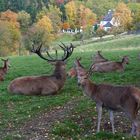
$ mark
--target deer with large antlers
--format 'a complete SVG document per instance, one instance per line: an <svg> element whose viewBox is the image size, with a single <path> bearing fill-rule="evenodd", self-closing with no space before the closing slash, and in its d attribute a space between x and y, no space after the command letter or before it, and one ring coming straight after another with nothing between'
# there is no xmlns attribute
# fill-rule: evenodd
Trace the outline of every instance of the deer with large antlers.
<svg viewBox="0 0 140 140"><path fill-rule="evenodd" d="M130 86L118 86L103 84L96 84L89 80L89 71L86 71L82 65L81 64L79 59L78 58L75 62L76 68L77 73L78 85L80 85L82 89L84 94L90 98L95 101L98 114L98 119L97 132L101 131L100 130L100 126L102 114L102 108L104 107L110 111L110 119L112 126L112 132L115 133L114 122L113 112L116 111L122 111L126 113L129 118L132 122L132 127L131 134L139 136L140 130L140 126L139 122L137 118L137 114L140 107L140 89Z"/></svg>
<svg viewBox="0 0 140 140"><path fill-rule="evenodd" d="M65 66L66 66L65 61L67 59L71 56L72 53L74 48L73 44L70 45L70 47L66 46L65 44L59 45L62 50L64 51L64 55L62 58L58 58L57 56L54 58L50 55L48 51L46 51L47 55L49 58L46 57L41 53L42 43L36 50L35 47L33 47L32 52L35 53L41 58L54 65L55 65L55 69L52 75L48 76L29 76L17 78L11 82L8 88L9 92L11 93L25 95L53 95L58 93L63 87L66 79L66 75Z"/></svg>
<svg viewBox="0 0 140 140"><path fill-rule="evenodd" d="M0 59L2 60L4 64L3 67L0 68L0 81L4 81L4 78L7 73L8 70L10 66L9 61L9 59Z"/></svg>

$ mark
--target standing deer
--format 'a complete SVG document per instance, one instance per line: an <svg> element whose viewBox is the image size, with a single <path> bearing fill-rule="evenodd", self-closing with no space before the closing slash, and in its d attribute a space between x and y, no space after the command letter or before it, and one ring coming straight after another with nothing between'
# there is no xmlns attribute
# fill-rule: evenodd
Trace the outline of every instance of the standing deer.
<svg viewBox="0 0 140 140"><path fill-rule="evenodd" d="M11 93L13 93L21 95L52 95L56 94L63 88L66 78L65 64L65 60L69 58L71 55L73 51L74 47L72 44L68 47L63 44L63 46L61 45L59 45L64 52L64 56L63 57L58 59L58 57L54 58L50 55L48 51L46 51L47 54L49 58L44 57L41 51L42 43L36 50L34 46L33 47L32 52L35 53L41 58L54 65L55 65L55 69L52 75L48 76L29 76L17 78L15 80L11 81L10 86L9 84L8 91Z"/></svg>
<svg viewBox="0 0 140 140"><path fill-rule="evenodd" d="M123 60L119 62L109 61L98 63L94 63L91 68L91 71L98 72L110 72L114 71L123 72L125 68L125 65L128 64L129 64L129 60L128 56L125 56L121 59Z"/></svg>
<svg viewBox="0 0 140 140"><path fill-rule="evenodd" d="M9 59L4 60L6 59L1 59L4 63L3 67L0 68L0 81L4 81L4 78L7 73L8 70L10 66L9 63Z"/></svg>
<svg viewBox="0 0 140 140"><path fill-rule="evenodd" d="M137 114L140 107L140 89L136 88L137 87L125 86L118 86L103 84L96 84L89 80L89 70L88 73L80 63L80 60L77 59L75 62L76 68L77 73L78 85L80 85L83 91L83 93L93 100L94 100L96 104L96 108L98 113L98 119L97 132L101 131L100 130L100 126L102 114L102 108L104 107L110 111L110 119L112 126L112 132L115 133L114 122L113 111L122 111L126 113L129 118L132 122L132 127L131 134L139 136L140 130L140 126L139 122L137 118Z"/></svg>

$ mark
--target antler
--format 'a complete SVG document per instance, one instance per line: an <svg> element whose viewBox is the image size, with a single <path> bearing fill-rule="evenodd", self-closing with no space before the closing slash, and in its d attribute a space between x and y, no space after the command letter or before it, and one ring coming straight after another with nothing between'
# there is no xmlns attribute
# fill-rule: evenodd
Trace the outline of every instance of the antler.
<svg viewBox="0 0 140 140"><path fill-rule="evenodd" d="M63 44L58 46L64 51L64 56L60 59L58 59L58 57L57 50L55 50L56 57L54 59L49 53L47 49L46 52L47 56L48 54L49 59L43 56L41 52L42 44L42 43L39 45L40 46L35 49L34 43L32 46L34 47L31 49L31 52L35 53L40 57L45 60L53 62L58 61L63 61L67 59L69 57L70 57L75 47L74 47L72 43L71 43L70 47L66 46L65 44L61 42Z"/></svg>
<svg viewBox="0 0 140 140"><path fill-rule="evenodd" d="M67 47L63 42L62 45L63 43L64 56L62 57L62 61L66 60L67 58L71 56L75 47L74 47L72 43L71 42L70 47ZM62 47L61 48L63 47L60 45L58 45Z"/></svg>

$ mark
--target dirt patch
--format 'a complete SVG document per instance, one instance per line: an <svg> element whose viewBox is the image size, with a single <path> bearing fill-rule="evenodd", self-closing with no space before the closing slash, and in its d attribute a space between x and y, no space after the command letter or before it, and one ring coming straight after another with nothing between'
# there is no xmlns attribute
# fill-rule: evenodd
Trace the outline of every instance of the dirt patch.
<svg viewBox="0 0 140 140"><path fill-rule="evenodd" d="M5 132L8 133L4 135L10 135L12 133L16 139L33 140L47 140L49 136L49 133L50 129L55 122L60 121L64 119L66 114L67 114L75 107L75 103L79 101L77 100L81 100L79 99L74 99L73 101L69 101L65 106L59 106L52 109L51 111L42 113L29 121L26 122L22 127L17 130L5 130Z"/></svg>
<svg viewBox="0 0 140 140"><path fill-rule="evenodd" d="M72 111L78 104L78 103L85 99L83 96L76 99L74 99L63 106L59 106L52 109L51 111L42 113L29 121L25 122L25 124L20 128L16 130L7 130L7 135L12 134L16 137L13 138L15 138L14 140L37 140L48 140L52 139L49 134L51 129L56 122L60 121L60 122L69 117L78 124L82 127L86 127L83 124L83 119L87 118L88 114L83 112L82 113L81 119L76 120L76 115L71 113L74 111ZM124 113L118 112L114 114L115 120L115 128L117 131L118 132L125 133L129 133L131 128L131 125L129 120L125 117ZM101 126L101 131L104 131L111 132L111 124L110 126L108 111L104 110L103 113L102 121ZM89 128L85 131L85 135L90 134L96 133L97 121L97 115L93 116L91 121L93 127ZM91 111L96 111L96 109L91 109L93 110L88 110Z"/></svg>

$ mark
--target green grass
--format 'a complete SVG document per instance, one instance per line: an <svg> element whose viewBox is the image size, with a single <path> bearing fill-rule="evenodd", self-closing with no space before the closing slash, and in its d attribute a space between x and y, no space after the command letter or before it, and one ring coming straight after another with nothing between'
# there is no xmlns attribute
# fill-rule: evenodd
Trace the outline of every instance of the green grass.
<svg viewBox="0 0 140 140"><path fill-rule="evenodd" d="M7 91L7 87L11 81L17 77L31 75L41 75L53 73L52 72L53 67L49 64L38 57L34 55L30 56L10 57L11 67L8 73L5 78L5 81L0 83L0 136L7 128L11 129L19 127L26 121L32 118L41 112L48 111L54 107L63 105L77 96L82 96L82 92L77 85L76 79L72 79L68 78L65 85L64 89L56 96L49 97L33 96L24 96L10 95ZM74 59L77 57L82 57L81 63L88 69L92 61L91 60L91 56L98 50L102 50L103 55L107 58L111 60L115 60L119 61L123 55L128 55L130 59L130 64L126 66L126 69L124 73L119 73L115 72L103 74L99 73L94 73L91 78L95 83L107 83L123 85L130 84L140 86L140 60L138 60L138 54L140 54L140 36L126 36L128 37L119 38L107 41L102 42L98 42L86 45L79 46L75 49L73 54L67 63L67 70L73 66ZM53 137L65 139L72 137L75 139L90 139L111 139L122 139L123 136L126 139L135 139L133 138L128 138L128 136L120 133L113 135L107 132L102 132L96 135L91 133L91 129L93 128L92 120L93 116L97 116L94 106L96 105L88 99L84 97L78 103L73 110L72 113L75 117L70 117L66 119L58 124L54 124L54 127L53 127L50 135ZM78 122L78 116L83 118ZM7 136L7 140L8 139L13 136ZM68 41L67 36L64 40Z"/></svg>

